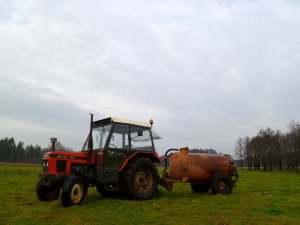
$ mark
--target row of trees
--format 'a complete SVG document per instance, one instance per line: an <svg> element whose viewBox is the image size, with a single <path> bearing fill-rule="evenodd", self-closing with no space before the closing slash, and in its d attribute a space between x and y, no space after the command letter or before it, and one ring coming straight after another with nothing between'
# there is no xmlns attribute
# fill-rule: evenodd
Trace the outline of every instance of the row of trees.
<svg viewBox="0 0 300 225"><path fill-rule="evenodd" d="M216 150L212 149L192 149L188 152L193 153L199 153L214 154L218 154L218 152Z"/></svg>
<svg viewBox="0 0 300 225"><path fill-rule="evenodd" d="M300 123L293 120L288 124L288 130L285 134L279 130L275 131L269 128L264 129L260 129L257 135L253 137L245 136L247 137L241 138L241 137L237 140L235 150L235 155L237 156L240 167L247 167L250 169L259 170L262 168L264 171L276 169L280 170L287 169L293 169L297 171L299 166L300 158Z"/></svg>
<svg viewBox="0 0 300 225"><path fill-rule="evenodd" d="M0 162L28 163L40 163L43 154L51 149L51 144L46 148L41 149L41 147L37 145L33 146L32 144L28 145L25 146L24 142L21 141L16 144L16 143L13 137L9 138L5 138L0 140ZM66 147L59 142L57 142L56 145L56 149L64 150L69 151L73 149Z"/></svg>
<svg viewBox="0 0 300 225"><path fill-rule="evenodd" d="M25 147L24 142L21 141L16 144L14 138L5 138L0 140L0 161L9 162L28 162L32 163L35 162L40 161L41 157L41 153L42 151L41 147L37 145L33 146L32 144L26 146Z"/></svg>

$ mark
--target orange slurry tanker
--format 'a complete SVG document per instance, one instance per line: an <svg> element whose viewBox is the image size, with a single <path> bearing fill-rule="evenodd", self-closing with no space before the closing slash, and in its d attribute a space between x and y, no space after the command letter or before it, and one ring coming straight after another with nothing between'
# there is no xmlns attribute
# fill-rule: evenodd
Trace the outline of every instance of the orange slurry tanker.
<svg viewBox="0 0 300 225"><path fill-rule="evenodd" d="M151 119L149 124L137 121L110 117L100 120L94 121L91 113L90 131L81 152L69 152L56 150L55 147L56 138L51 138L52 146L52 151L45 153L42 159L42 174L36 186L36 192L37 196L40 201L47 201L56 200L61 194L61 201L63 206L80 205L87 194L89 188L95 187L102 196L123 195L130 199L140 200L151 199L157 193L158 185L165 187L167 191L171 191L174 183L191 183L191 187L194 192L207 192L210 188L214 194L230 194L238 179L238 175L232 159L227 155L217 155L194 153L189 153L189 148L175 149L171 149L167 151L163 159L161 160L155 150L154 140L161 138L152 129L153 122ZM162 177L159 177L156 166L164 161L165 165L163 172Z"/></svg>
<svg viewBox="0 0 300 225"><path fill-rule="evenodd" d="M186 147L178 150L176 149L171 149L166 152L165 157L165 168L163 172L163 175L160 181L161 185L165 187L167 190L171 191L173 187L173 183L184 183L188 182L191 183L191 189L195 192L203 193L208 192L210 188L214 194L220 193L221 194L230 194L238 179L238 175L234 162L229 155L206 154L200 153L189 153L189 149ZM168 158L170 163L169 169L167 166ZM172 151L177 151L174 153L167 154Z"/></svg>

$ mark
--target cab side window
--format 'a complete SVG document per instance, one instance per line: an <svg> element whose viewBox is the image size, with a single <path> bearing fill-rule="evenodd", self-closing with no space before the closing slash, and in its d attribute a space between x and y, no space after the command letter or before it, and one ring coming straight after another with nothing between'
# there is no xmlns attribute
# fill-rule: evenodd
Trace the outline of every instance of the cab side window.
<svg viewBox="0 0 300 225"><path fill-rule="evenodd" d="M141 150L152 150L154 149L152 143L151 137L150 130L145 128L135 126L131 126L130 132L131 134L131 147L132 149Z"/></svg>

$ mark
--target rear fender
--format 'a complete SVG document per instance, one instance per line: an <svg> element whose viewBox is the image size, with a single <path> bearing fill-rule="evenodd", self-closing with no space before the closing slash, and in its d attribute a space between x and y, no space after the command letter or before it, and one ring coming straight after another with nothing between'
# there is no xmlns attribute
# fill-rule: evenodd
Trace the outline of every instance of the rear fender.
<svg viewBox="0 0 300 225"><path fill-rule="evenodd" d="M160 159L157 153L153 153L145 152L137 151L139 152L136 152L127 158L121 166L118 171L119 173L122 172L125 167L133 160L137 158L146 158L150 159L151 162L156 163L160 163Z"/></svg>

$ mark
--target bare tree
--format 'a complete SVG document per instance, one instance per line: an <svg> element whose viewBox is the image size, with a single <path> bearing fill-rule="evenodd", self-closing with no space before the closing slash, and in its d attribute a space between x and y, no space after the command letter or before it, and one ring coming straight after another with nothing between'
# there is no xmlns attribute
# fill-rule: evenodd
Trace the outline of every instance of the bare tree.
<svg viewBox="0 0 300 225"><path fill-rule="evenodd" d="M274 136L274 141L275 157L275 161L274 159L277 168L281 171L282 171L283 167L283 157L284 159L283 150L283 138L284 138L280 130L277 130Z"/></svg>
<svg viewBox="0 0 300 225"><path fill-rule="evenodd" d="M243 168L244 152L244 142L242 138L240 137L237 141L235 147L235 155L239 158L241 170Z"/></svg>
<svg viewBox="0 0 300 225"><path fill-rule="evenodd" d="M247 136L245 137L244 138L244 157L247 161L247 165L249 170L251 170L253 166L253 152L251 146L251 139Z"/></svg>
<svg viewBox="0 0 300 225"><path fill-rule="evenodd" d="M292 146L294 154L294 167L298 172L298 164L299 160L298 159L300 151L300 123L293 120L291 120L288 126L289 130L290 130L290 134L292 143Z"/></svg>

